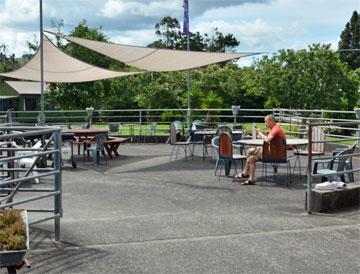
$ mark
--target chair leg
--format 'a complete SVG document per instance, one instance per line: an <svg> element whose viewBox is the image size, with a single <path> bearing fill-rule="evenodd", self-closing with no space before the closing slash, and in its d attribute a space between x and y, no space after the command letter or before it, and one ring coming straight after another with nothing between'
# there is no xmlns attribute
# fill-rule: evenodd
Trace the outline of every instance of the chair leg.
<svg viewBox="0 0 360 274"><path fill-rule="evenodd" d="M300 159L300 155L298 154L296 154L295 162L294 164L293 173L295 173L296 166L298 163L298 169L301 177L302 175L302 173Z"/></svg>
<svg viewBox="0 0 360 274"><path fill-rule="evenodd" d="M354 181L354 176L353 172L349 172L347 173L349 180L349 182L354 182L355 180ZM348 170L352 170L353 168L352 162L348 162L347 164L346 162L345 169Z"/></svg>
<svg viewBox="0 0 360 274"><path fill-rule="evenodd" d="M96 165L97 165L97 151L96 150L92 150L91 152L92 154L93 164Z"/></svg>
<svg viewBox="0 0 360 274"><path fill-rule="evenodd" d="M38 184L40 183L39 178L35 178L35 183ZM38 172L37 171L33 171L32 173L34 176L38 175Z"/></svg>
<svg viewBox="0 0 360 274"><path fill-rule="evenodd" d="M234 164L234 178L235 176L238 172L237 171L237 165L235 160L231 160Z"/></svg>
<svg viewBox="0 0 360 274"><path fill-rule="evenodd" d="M176 146L172 146L171 154L170 155L169 162L171 162L172 157L175 147Z"/></svg>
<svg viewBox="0 0 360 274"><path fill-rule="evenodd" d="M216 173L219 166L219 159L216 160L215 169L215 175L216 177Z"/></svg>
<svg viewBox="0 0 360 274"><path fill-rule="evenodd" d="M219 176L218 175L218 180L220 180L220 178L223 165L225 169L225 161L223 160L220 161L223 163L220 167Z"/></svg>
<svg viewBox="0 0 360 274"><path fill-rule="evenodd" d="M186 161L188 161L187 154L187 146L185 145L183 146L182 146L184 150L185 156ZM191 154L191 150L189 147L190 152Z"/></svg>
<svg viewBox="0 0 360 274"><path fill-rule="evenodd" d="M176 147L177 147L175 156L175 160L177 160L178 153L180 148L181 147L177 145Z"/></svg>

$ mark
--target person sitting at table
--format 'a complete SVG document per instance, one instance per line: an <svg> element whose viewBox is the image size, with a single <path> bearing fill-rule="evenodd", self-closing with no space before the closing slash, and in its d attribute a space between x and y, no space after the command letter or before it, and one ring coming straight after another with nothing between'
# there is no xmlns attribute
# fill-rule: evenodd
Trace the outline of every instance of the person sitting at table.
<svg viewBox="0 0 360 274"><path fill-rule="evenodd" d="M256 162L262 160L262 147L257 147L248 150L246 164L244 169L242 172L235 175L235 179L244 179L247 181L240 183L243 185L255 185L256 180L255 176L256 166ZM278 123L276 123L274 115L267 115L264 120L265 120L265 124L269 131L268 135L264 135L259 128L256 128L257 137L258 136L266 142L270 142L274 137L279 136L286 140L286 136L284 131Z"/></svg>

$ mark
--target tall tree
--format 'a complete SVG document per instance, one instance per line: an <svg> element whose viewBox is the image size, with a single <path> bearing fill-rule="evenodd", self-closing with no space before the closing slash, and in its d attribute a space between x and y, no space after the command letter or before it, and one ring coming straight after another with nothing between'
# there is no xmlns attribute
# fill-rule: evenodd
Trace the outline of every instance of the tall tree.
<svg viewBox="0 0 360 274"><path fill-rule="evenodd" d="M211 52L226 52L227 50L231 50L236 47L239 46L240 42L231 34L224 35L217 29L219 28L214 28L213 31L214 34L210 37L205 33L205 42L207 50Z"/></svg>
<svg viewBox="0 0 360 274"><path fill-rule="evenodd" d="M321 108L339 110L352 110L359 97L359 78L354 71L349 71L345 63L341 62L337 53L330 50L330 45L321 45L317 44L309 47L309 50L280 50L279 53L270 58L265 57L261 60L257 62L255 66L258 79L258 88L257 92L262 93L267 99L265 107L283 107L292 108L315 109Z"/></svg>
<svg viewBox="0 0 360 274"><path fill-rule="evenodd" d="M342 32L340 36L340 40L338 46L340 52L340 56L341 60L347 63L350 69L354 70L360 67L360 16L356 10L352 14L350 21L346 23L345 28Z"/></svg>
<svg viewBox="0 0 360 274"><path fill-rule="evenodd" d="M180 25L177 19L169 16L165 16L167 17L162 18L160 22L156 23L155 28L155 33L159 38L159 40L155 41L149 45L147 46L151 47L162 48L175 49L179 49L180 43L181 38L182 40L182 35L180 29Z"/></svg>
<svg viewBox="0 0 360 274"><path fill-rule="evenodd" d="M213 29L214 34L211 37L206 33L203 35L198 32L189 32L189 40L190 50L199 51L222 52L228 51L233 49L239 45L240 43L234 36L233 34L227 34L225 35L216 28ZM168 16L163 18L160 22L155 25L155 32L159 39L155 41L148 45L148 47L162 48L175 49L186 49L187 42L187 38L182 34L179 21L175 18Z"/></svg>

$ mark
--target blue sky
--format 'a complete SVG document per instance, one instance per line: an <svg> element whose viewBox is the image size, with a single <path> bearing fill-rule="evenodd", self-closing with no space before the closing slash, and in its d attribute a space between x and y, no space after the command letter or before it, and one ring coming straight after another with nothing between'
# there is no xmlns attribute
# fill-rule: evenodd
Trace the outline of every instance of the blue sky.
<svg viewBox="0 0 360 274"><path fill-rule="evenodd" d="M349 20L354 10L360 11L360 0L189 0L190 12L190 30L210 33L215 26L223 33L233 33L241 43L237 51L261 51L271 53L283 48L302 49L313 43L332 43L332 49L336 49L340 34ZM156 39L154 32L154 25L163 17L169 15L181 21L183 16L182 0L43 0L44 20L44 29L55 30L51 25L64 18L65 27L63 31L67 33L75 27L82 19L86 19L89 26L94 27L102 26L102 30L110 37L112 42L145 46ZM7 44L9 53L14 53L18 56L28 51L26 45L26 40L34 41L38 37L39 21L39 0L0 0L0 44ZM251 58L243 61L243 65L251 62Z"/></svg>

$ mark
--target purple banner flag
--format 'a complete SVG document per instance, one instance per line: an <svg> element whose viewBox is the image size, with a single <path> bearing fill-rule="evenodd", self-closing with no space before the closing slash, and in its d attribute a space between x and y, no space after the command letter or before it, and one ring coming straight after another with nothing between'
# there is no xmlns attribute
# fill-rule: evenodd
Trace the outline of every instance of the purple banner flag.
<svg viewBox="0 0 360 274"><path fill-rule="evenodd" d="M183 0L184 15L183 30L183 34L188 35L189 33L189 11L188 0Z"/></svg>

